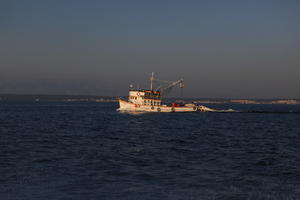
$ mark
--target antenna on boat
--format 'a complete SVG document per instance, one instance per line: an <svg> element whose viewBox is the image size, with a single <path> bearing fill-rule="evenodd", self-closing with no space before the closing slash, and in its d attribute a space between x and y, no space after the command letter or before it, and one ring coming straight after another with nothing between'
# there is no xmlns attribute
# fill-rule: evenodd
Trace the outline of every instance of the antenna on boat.
<svg viewBox="0 0 300 200"><path fill-rule="evenodd" d="M154 72L152 72L152 74L150 78L150 89L152 92L153 88L153 84L154 76Z"/></svg>

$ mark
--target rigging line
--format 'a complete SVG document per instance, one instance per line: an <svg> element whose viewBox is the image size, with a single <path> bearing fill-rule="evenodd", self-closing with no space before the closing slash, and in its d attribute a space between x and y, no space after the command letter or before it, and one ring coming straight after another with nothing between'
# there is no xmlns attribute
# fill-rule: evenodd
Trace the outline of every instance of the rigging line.
<svg viewBox="0 0 300 200"><path fill-rule="evenodd" d="M154 78L153 80L156 81L168 83L172 83L174 81L162 80Z"/></svg>

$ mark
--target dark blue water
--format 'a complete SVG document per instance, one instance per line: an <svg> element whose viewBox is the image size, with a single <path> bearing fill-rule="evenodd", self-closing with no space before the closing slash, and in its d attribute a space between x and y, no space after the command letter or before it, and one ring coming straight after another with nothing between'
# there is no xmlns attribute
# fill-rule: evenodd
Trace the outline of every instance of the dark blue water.
<svg viewBox="0 0 300 200"><path fill-rule="evenodd" d="M246 112L238 113L165 113L133 115L116 112L117 103L84 103L0 102L0 199L143 199L282 199L300 199L300 121L299 106L259 105L214 105L220 108L242 110ZM259 113L245 111L264 111Z"/></svg>

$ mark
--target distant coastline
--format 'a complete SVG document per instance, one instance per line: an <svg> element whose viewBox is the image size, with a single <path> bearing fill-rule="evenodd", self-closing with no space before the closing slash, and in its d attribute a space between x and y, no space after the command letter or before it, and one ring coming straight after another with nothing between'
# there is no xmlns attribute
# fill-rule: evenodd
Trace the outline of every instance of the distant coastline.
<svg viewBox="0 0 300 200"><path fill-rule="evenodd" d="M227 103L234 104L286 104L293 105L300 104L300 100L298 99L265 99L261 100L239 99L228 99L224 100L215 100L217 101L211 100L196 100L192 102L200 104L200 103L207 104L205 103L212 104L223 104Z"/></svg>
<svg viewBox="0 0 300 200"><path fill-rule="evenodd" d="M104 96L84 95L57 95L37 94L0 94L0 101L37 101L35 102L42 101L53 101L72 102L117 102L119 97L113 96Z"/></svg>
<svg viewBox="0 0 300 200"><path fill-rule="evenodd" d="M50 101L73 102L118 102L118 98L128 98L124 96L111 96L77 95L57 95L35 94L0 94L0 101L33 101L37 102L42 101ZM167 98L166 101L172 102L184 103L191 102L197 104L282 104L295 105L300 104L300 99L233 99L227 98L229 99L207 98L185 98L177 100L171 98Z"/></svg>

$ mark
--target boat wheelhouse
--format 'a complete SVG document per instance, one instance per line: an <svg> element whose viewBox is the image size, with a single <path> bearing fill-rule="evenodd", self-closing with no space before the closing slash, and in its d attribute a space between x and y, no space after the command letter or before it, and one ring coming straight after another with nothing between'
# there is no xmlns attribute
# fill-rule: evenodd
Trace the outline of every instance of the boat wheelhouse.
<svg viewBox="0 0 300 200"><path fill-rule="evenodd" d="M128 102L130 102L134 104L144 105L151 106L160 106L161 104L161 96L159 91L143 90L130 90L129 93Z"/></svg>

